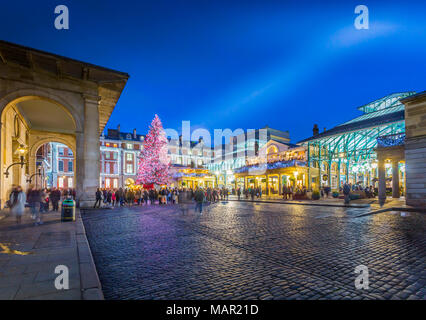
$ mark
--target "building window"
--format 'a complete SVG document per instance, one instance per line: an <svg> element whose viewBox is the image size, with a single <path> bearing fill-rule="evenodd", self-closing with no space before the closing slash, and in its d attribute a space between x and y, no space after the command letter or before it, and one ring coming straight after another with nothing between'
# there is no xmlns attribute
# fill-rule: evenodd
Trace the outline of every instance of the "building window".
<svg viewBox="0 0 426 320"><path fill-rule="evenodd" d="M64 186L64 180L61 176L59 179L58 177L58 186L59 188L63 188Z"/></svg>
<svg viewBox="0 0 426 320"><path fill-rule="evenodd" d="M118 180L117 179L113 179L113 188L118 188Z"/></svg>
<svg viewBox="0 0 426 320"><path fill-rule="evenodd" d="M132 173L133 171L133 165L131 164L127 164L126 168L126 172L128 173Z"/></svg>
<svg viewBox="0 0 426 320"><path fill-rule="evenodd" d="M58 151L59 155L64 155L64 148L60 148L62 147L58 148Z"/></svg>
<svg viewBox="0 0 426 320"><path fill-rule="evenodd" d="M131 153L127 153L126 156L127 161L132 161L133 159L133 157Z"/></svg>
<svg viewBox="0 0 426 320"><path fill-rule="evenodd" d="M106 188L110 188L110 179L108 178L106 178L105 182L105 186Z"/></svg>
<svg viewBox="0 0 426 320"><path fill-rule="evenodd" d="M68 171L71 172L73 171L73 163L74 162L70 161L68 163Z"/></svg>
<svg viewBox="0 0 426 320"><path fill-rule="evenodd" d="M67 181L68 183L68 187L71 188L73 187L73 178L71 177L69 177Z"/></svg>
<svg viewBox="0 0 426 320"><path fill-rule="evenodd" d="M133 149L133 148L132 144L128 143L127 145L127 149Z"/></svg>
<svg viewBox="0 0 426 320"><path fill-rule="evenodd" d="M113 152L112 155L113 155L113 159L115 159L116 161L117 157L117 152Z"/></svg>
<svg viewBox="0 0 426 320"><path fill-rule="evenodd" d="M177 157L176 161L178 165L179 164L182 164L182 158L181 157Z"/></svg>
<svg viewBox="0 0 426 320"><path fill-rule="evenodd" d="M105 152L105 159L110 159L110 152Z"/></svg>
<svg viewBox="0 0 426 320"><path fill-rule="evenodd" d="M59 162L58 160L58 171L63 172L64 170L64 163L61 159Z"/></svg>

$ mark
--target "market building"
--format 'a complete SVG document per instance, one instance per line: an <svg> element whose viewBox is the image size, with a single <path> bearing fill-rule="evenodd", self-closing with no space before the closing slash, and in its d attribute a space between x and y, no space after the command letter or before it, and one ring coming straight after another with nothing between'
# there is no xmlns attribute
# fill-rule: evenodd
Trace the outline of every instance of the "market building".
<svg viewBox="0 0 426 320"><path fill-rule="evenodd" d="M37 188L53 188L66 189L75 188L74 181L74 155L71 149L67 146L63 144L54 142L49 142L39 147L36 156L36 166L37 170L33 177L30 177L31 183Z"/></svg>
<svg viewBox="0 0 426 320"><path fill-rule="evenodd" d="M405 194L405 185L406 185L404 148L402 146L405 136L406 125L404 101L411 101L409 97L414 96L415 92L404 92L391 94L362 106L358 108L363 114L336 127L320 133L315 124L312 137L302 140L298 144L306 148L308 174L308 188L317 189L324 186L328 186L335 190L339 190L345 183L356 184L363 186L373 186L378 188L382 197L387 194L399 199L401 194Z"/></svg>
<svg viewBox="0 0 426 320"><path fill-rule="evenodd" d="M257 188L261 189L263 194L270 195L281 195L284 186L291 187L289 186L302 188L307 185L307 173L305 148L289 143L284 144L275 140L271 139L260 150L259 154L265 154L266 156L257 156L246 159L246 165L239 168L234 169L235 181L235 188L241 188L241 190L252 188Z"/></svg>
<svg viewBox="0 0 426 320"><path fill-rule="evenodd" d="M267 143L270 141L274 141L286 147L294 146L290 142L289 132L275 129L265 126L264 128L252 130L247 130L246 132L230 137L229 143L216 146L213 159L210 163L207 163L206 168L216 176L217 185L220 187L226 187L229 189L235 188L236 182L234 174L235 170L243 167L249 164L249 161L258 161L256 159L260 157L265 158L266 153L262 151Z"/></svg>
<svg viewBox="0 0 426 320"><path fill-rule="evenodd" d="M107 129L107 133L100 136L100 169L99 185L103 188L116 188L134 185L137 178L137 171L138 159L140 152L142 149L145 136L137 133L136 129L131 132L121 132L120 125L115 129Z"/></svg>
<svg viewBox="0 0 426 320"><path fill-rule="evenodd" d="M108 129L106 134L102 134L100 138L100 169L99 185L103 188L115 188L134 186L137 180L138 164L140 153L143 148L143 143L146 135L137 134L136 128L131 132L122 132L119 125L116 129ZM185 186L189 187L206 186L212 185L214 178L206 171L205 166L210 160L215 151L210 147L205 145L202 139L198 141L182 141L181 137L178 139L168 139L168 152L171 164L172 186Z"/></svg>

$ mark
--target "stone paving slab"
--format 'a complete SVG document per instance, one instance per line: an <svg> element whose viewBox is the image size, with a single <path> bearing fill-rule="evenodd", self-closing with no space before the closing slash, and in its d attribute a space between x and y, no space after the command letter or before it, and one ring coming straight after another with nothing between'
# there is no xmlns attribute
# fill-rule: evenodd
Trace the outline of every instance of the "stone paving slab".
<svg viewBox="0 0 426 320"><path fill-rule="evenodd" d="M83 212L83 219L106 299L411 299L426 299L426 217L421 214L384 213L366 217L356 218L369 208L333 208L239 202L232 201L213 204L201 215L194 213L193 209L183 215L177 206L148 206ZM354 287L355 267L361 264L369 266L370 288L364 291Z"/></svg>
<svg viewBox="0 0 426 320"><path fill-rule="evenodd" d="M103 299L102 290L85 233L79 210L77 210L77 218L75 222L61 222L59 213L51 213L43 214L44 225L35 226L28 212L24 216L21 224L17 225L15 219L3 211L0 221L0 299L14 300L60 300ZM69 273L69 290L57 290L53 284L58 274L55 274L55 268L59 265L64 265L68 267Z"/></svg>

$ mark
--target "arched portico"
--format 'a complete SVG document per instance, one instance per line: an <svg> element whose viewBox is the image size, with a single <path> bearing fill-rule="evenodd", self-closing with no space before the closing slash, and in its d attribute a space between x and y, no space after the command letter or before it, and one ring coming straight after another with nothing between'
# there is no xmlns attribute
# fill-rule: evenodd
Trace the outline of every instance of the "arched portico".
<svg viewBox="0 0 426 320"><path fill-rule="evenodd" d="M0 164L1 168L0 183L1 207L5 202L12 184L19 184L26 188L26 179L36 172L35 164L36 152L40 146L48 142L57 142L65 144L72 150L75 157L75 174L77 197L80 206L87 206L94 202L95 191L99 184L99 137L115 105L128 78L127 74L28 48L0 41L0 72L2 76L0 83L1 144L0 151ZM3 173L10 165L21 161L17 151L26 148L25 165L12 165L8 176Z"/></svg>

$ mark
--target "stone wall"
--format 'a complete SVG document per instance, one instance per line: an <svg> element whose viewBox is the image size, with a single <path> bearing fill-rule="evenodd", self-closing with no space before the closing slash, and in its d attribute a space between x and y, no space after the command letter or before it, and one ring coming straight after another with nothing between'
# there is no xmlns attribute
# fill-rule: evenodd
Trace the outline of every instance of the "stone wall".
<svg viewBox="0 0 426 320"><path fill-rule="evenodd" d="M426 92L423 92L407 98L401 101L405 104L406 135L405 148L406 170L406 201L407 205L416 206L426 206Z"/></svg>

